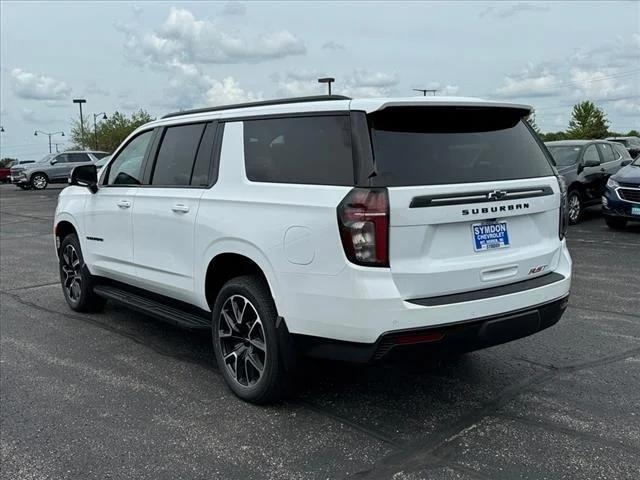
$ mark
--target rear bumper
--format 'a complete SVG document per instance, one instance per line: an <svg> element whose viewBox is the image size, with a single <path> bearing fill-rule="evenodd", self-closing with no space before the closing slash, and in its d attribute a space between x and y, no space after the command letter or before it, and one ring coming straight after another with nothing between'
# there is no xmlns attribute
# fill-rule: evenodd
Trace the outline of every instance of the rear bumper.
<svg viewBox="0 0 640 480"><path fill-rule="evenodd" d="M543 305L566 297L570 291L572 262L564 240L556 251L548 269L551 273L533 277L527 281L471 292L465 292L425 299L406 299L400 294L389 269L378 269L350 266L335 276L323 276L281 275L281 290L288 293L280 302L276 301L280 313L285 320L291 333L348 342L372 345L389 332L434 328L500 316L509 312L524 311L536 305Z"/></svg>
<svg viewBox="0 0 640 480"><path fill-rule="evenodd" d="M526 309L495 315L480 319L440 326L395 331L384 334L375 342L370 344L340 341L303 335L293 335L294 343L298 351L312 357L362 363L368 363L385 359L390 353L400 353L418 348L422 351L438 354L472 351L500 344L531 335L552 326L558 322L567 306L569 294L562 298Z"/></svg>

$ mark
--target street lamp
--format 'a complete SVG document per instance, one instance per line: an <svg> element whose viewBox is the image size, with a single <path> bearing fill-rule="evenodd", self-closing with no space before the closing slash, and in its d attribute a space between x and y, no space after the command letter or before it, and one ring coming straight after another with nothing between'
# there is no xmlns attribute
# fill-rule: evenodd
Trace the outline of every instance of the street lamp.
<svg viewBox="0 0 640 480"><path fill-rule="evenodd" d="M331 95L331 85L334 81L335 83L335 78L329 77L323 77L325 78L320 78L318 79L318 83L327 83L328 85L328 94Z"/></svg>
<svg viewBox="0 0 640 480"><path fill-rule="evenodd" d="M85 140L84 133L83 115L82 108L82 103L86 103L86 99L73 99L73 103L77 103L79 106L80 118L81 140L82 147L84 147L84 138Z"/></svg>
<svg viewBox="0 0 640 480"><path fill-rule="evenodd" d="M107 116L105 112L102 112L97 114L93 114L94 135L94 141L96 151L98 148L97 127L97 117L101 116L102 114L102 119L100 120L107 120Z"/></svg>
<svg viewBox="0 0 640 480"><path fill-rule="evenodd" d="M433 94L434 97L435 95L438 90L436 89L418 89L414 88L413 90L418 92L422 92L424 97L425 95L426 97L427 92L429 92Z"/></svg>
<svg viewBox="0 0 640 480"><path fill-rule="evenodd" d="M51 137L54 135L59 134L64 137L65 135L63 131L51 132L46 132L38 130L34 131L34 136L38 136L38 133L43 134L48 136L49 146L49 153L52 153L52 146Z"/></svg>

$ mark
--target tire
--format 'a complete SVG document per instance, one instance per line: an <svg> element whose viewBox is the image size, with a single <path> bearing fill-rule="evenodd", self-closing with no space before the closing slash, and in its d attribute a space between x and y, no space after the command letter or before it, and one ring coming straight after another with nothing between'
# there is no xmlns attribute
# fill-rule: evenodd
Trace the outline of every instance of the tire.
<svg viewBox="0 0 640 480"><path fill-rule="evenodd" d="M215 302L213 310L212 331L214 350L218 366L227 384L234 393L243 400L257 404L271 403L281 398L289 389L289 379L285 368L276 328L277 312L268 287L263 279L257 276L241 276L229 280L222 288Z"/></svg>
<svg viewBox="0 0 640 480"><path fill-rule="evenodd" d="M568 209L568 217L570 225L574 225L580 222L582 218L584 210L583 202L579 191L573 190L568 193L567 201Z"/></svg>
<svg viewBox="0 0 640 480"><path fill-rule="evenodd" d="M93 280L85 265L78 239L75 234L70 234L62 239L59 255L59 268L61 283L65 299L72 310L80 312L86 312L97 311L103 308L106 302L104 298L100 297L93 292Z"/></svg>
<svg viewBox="0 0 640 480"><path fill-rule="evenodd" d="M48 184L48 178L46 174L42 173L36 173L31 176L30 184L33 189L38 190L42 190L46 188Z"/></svg>
<svg viewBox="0 0 640 480"><path fill-rule="evenodd" d="M623 229L626 225L628 220L621 218L609 217L605 217L605 222L610 229L612 229L616 230Z"/></svg>

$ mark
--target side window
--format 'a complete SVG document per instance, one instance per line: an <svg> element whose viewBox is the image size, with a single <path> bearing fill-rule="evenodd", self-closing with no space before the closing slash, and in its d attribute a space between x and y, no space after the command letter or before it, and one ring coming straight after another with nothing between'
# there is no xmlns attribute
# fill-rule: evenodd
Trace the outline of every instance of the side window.
<svg viewBox="0 0 640 480"><path fill-rule="evenodd" d="M614 161L615 159L613 151L610 145L606 144L598 143L597 146L601 153L603 159L603 163Z"/></svg>
<svg viewBox="0 0 640 480"><path fill-rule="evenodd" d="M56 164L58 164L67 163L69 160L69 154L67 154L63 153L56 156L53 158L56 160Z"/></svg>
<svg viewBox="0 0 640 480"><path fill-rule="evenodd" d="M83 153L71 153L69 154L68 155L68 161L74 163L85 162L89 162L90 158L87 154Z"/></svg>
<svg viewBox="0 0 640 480"><path fill-rule="evenodd" d="M214 159L214 144L216 136L217 127L217 123L209 123L206 128L200 144L193 169L191 180L191 185L197 187L205 187L216 180L216 178L210 178L210 174L212 170L212 162L217 160L217 158Z"/></svg>
<svg viewBox="0 0 640 480"><path fill-rule="evenodd" d="M111 164L105 182L108 185L140 185L142 163L144 159L145 153L153 135L153 131L149 130L139 135L130 141Z"/></svg>
<svg viewBox="0 0 640 480"><path fill-rule="evenodd" d="M585 151L583 155L583 162L592 161L596 161L594 162L600 163L600 159L597 151L595 145L589 145Z"/></svg>
<svg viewBox="0 0 640 480"><path fill-rule="evenodd" d="M615 151L616 155L616 157L624 159L630 159L631 157L628 151L625 147L620 144L615 144L613 147Z"/></svg>
<svg viewBox="0 0 640 480"><path fill-rule="evenodd" d="M184 185L189 185L196 156L205 126L205 124L190 124L166 128L157 156L151 180L151 185L167 186Z"/></svg>
<svg viewBox="0 0 640 480"><path fill-rule="evenodd" d="M354 178L349 117L345 116L319 116L250 120L244 122L244 145L246 174L249 180L259 182L335 185L353 185Z"/></svg>

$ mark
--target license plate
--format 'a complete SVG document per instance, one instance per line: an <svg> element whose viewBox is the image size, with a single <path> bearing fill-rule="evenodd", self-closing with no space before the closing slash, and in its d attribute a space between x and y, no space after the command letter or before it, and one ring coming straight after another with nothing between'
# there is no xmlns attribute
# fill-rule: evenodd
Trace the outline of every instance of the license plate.
<svg viewBox="0 0 640 480"><path fill-rule="evenodd" d="M487 223L478 223L472 225L472 230L474 242L474 251L484 251L499 248L505 248L509 246L509 239L507 226L507 222L491 222Z"/></svg>
<svg viewBox="0 0 640 480"><path fill-rule="evenodd" d="M633 206L631 210L632 215L636 215L640 216L640 206Z"/></svg>

